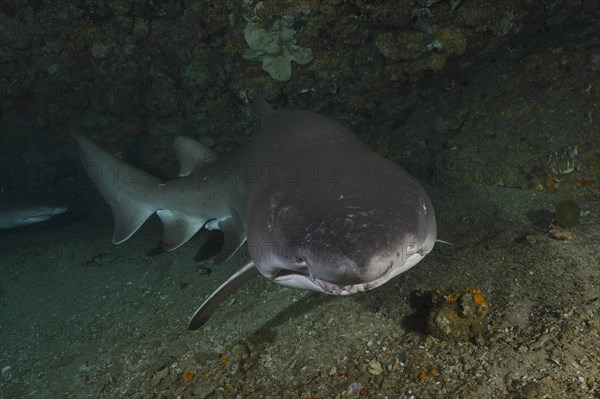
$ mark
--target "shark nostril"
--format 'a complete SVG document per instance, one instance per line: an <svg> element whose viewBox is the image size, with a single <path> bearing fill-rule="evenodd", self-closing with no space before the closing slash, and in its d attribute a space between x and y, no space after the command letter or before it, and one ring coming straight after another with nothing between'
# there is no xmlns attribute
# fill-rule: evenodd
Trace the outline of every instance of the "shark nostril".
<svg viewBox="0 0 600 399"><path fill-rule="evenodd" d="M406 247L406 250L408 254L410 254L414 253L418 251L418 247L416 243L408 243Z"/></svg>

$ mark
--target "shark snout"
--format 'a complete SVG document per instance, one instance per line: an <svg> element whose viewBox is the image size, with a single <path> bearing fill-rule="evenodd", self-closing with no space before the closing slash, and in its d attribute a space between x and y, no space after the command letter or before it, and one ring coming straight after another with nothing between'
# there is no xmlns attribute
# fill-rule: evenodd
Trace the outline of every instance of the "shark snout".
<svg viewBox="0 0 600 399"><path fill-rule="evenodd" d="M311 278L325 284L333 284L338 287L357 285L373 281L390 272L395 262L391 259L377 259L375 262L368 259L351 258L341 253L330 252L318 256L315 254L308 254L305 252L300 257L306 265Z"/></svg>
<svg viewBox="0 0 600 399"><path fill-rule="evenodd" d="M349 259L343 259L334 261L330 259L328 260L318 260L312 259L304 262L308 265L309 272L312 278L324 282L335 282L336 285L341 286L359 284L363 283L369 278L365 273L364 268L359 266L357 263Z"/></svg>
<svg viewBox="0 0 600 399"><path fill-rule="evenodd" d="M332 248L318 252L305 249L301 249L294 254L295 263L303 265L309 278L325 292L338 295L346 295L371 289L379 286L414 266L430 252L433 244L409 239L399 243L395 246L384 250L370 252L356 251L346 251L347 255L342 251L337 251Z"/></svg>

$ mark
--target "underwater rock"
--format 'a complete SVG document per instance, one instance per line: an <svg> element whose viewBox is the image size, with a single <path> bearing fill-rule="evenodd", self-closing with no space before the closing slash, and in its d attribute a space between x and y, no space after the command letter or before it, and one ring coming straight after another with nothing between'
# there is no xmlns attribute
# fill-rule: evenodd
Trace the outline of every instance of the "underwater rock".
<svg viewBox="0 0 600 399"><path fill-rule="evenodd" d="M149 23L147 20L140 18L136 18L134 22L133 30L132 33L132 37L137 40L142 38L148 35L149 31Z"/></svg>
<svg viewBox="0 0 600 399"><path fill-rule="evenodd" d="M290 16L282 16L279 20L275 21L271 26L266 29L260 28L261 24L249 21L244 30L244 37L250 48L243 53L243 58L247 60L262 61L262 68L275 80L283 82L291 79L291 60L301 64L308 64L313 58L313 53L311 49L299 46L294 36L296 32L293 28L294 17Z"/></svg>
<svg viewBox="0 0 600 399"><path fill-rule="evenodd" d="M171 80L166 77L157 77L147 91L145 95L144 102L146 106L153 114L164 118L176 115L179 111L181 106L178 92Z"/></svg>
<svg viewBox="0 0 600 399"><path fill-rule="evenodd" d="M106 57L108 51L108 47L101 43L97 42L94 42L92 46L91 52L93 57L97 59Z"/></svg>
<svg viewBox="0 0 600 399"><path fill-rule="evenodd" d="M384 32L375 37L375 46L382 56L388 61L385 70L385 74L388 80L395 81L406 75L417 75L426 70L437 72L441 70L451 56L464 54L467 47L467 40L465 35L458 27L446 27L438 30L434 33L427 33L414 31L400 32Z"/></svg>
<svg viewBox="0 0 600 399"><path fill-rule="evenodd" d="M468 288L464 290L456 290L452 289L444 291L439 290L433 293L432 304L432 308L427 320L427 328L430 334L434 337L447 340L462 341L477 340L485 330L487 323L487 318L489 307L487 302L479 289L473 288Z"/></svg>
<svg viewBox="0 0 600 399"><path fill-rule="evenodd" d="M425 33L419 32L403 32L403 34L399 34L394 32L386 32L379 35L375 38L375 46L384 57L393 61L404 61L416 59L422 56L426 51L426 46L428 39Z"/></svg>
<svg viewBox="0 0 600 399"><path fill-rule="evenodd" d="M562 227L569 227L579 223L580 213L580 207L575 201L571 200L563 200L558 203L555 208L555 220L558 225Z"/></svg>

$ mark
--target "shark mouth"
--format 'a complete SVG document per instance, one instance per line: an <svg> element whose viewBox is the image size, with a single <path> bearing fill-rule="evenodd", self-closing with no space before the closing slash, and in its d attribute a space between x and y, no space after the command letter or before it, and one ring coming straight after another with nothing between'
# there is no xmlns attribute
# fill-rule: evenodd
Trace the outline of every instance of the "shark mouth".
<svg viewBox="0 0 600 399"><path fill-rule="evenodd" d="M311 271L311 267L306 261L302 261L295 264L296 269L281 269L273 280L278 283L290 287L304 289L335 295L345 296L367 291L382 285L408 268L402 268L396 269L392 268L392 261L386 270L376 278L367 282L341 285L338 283L326 280L315 276Z"/></svg>
<svg viewBox="0 0 600 399"><path fill-rule="evenodd" d="M350 295L369 290L377 287L388 281L390 278L388 273L373 281L365 283L340 286L318 278L311 278L313 282L323 290L321 291L334 295L339 295L343 296Z"/></svg>

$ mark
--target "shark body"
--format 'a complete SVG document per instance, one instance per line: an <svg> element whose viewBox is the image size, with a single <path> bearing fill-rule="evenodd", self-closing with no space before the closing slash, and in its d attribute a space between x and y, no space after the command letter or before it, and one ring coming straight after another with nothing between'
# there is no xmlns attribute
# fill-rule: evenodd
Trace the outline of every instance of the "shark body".
<svg viewBox="0 0 600 399"><path fill-rule="evenodd" d="M54 206L42 205L28 201L0 200L0 230L22 227L42 222L49 220L55 216L65 213L68 208Z"/></svg>
<svg viewBox="0 0 600 399"><path fill-rule="evenodd" d="M180 177L164 182L115 158L81 135L75 135L87 170L93 169L92 178L112 209L115 218L114 243L123 242L133 234L150 215L156 212L164 225L163 248L170 251L185 243L202 227L222 230L225 244L215 259L216 264L225 261L246 241L252 260L229 278L200 306L191 319L189 329L197 329L207 321L219 304L247 281L259 274L281 285L337 295L348 295L378 287L416 264L434 248L437 231L434 210L428 195L419 183L399 166L373 152L351 131L331 118L310 111L273 111L263 100L256 104L262 127L251 143L231 157L220 159L210 150L190 138L180 137L175 140L175 150L181 166Z"/></svg>

